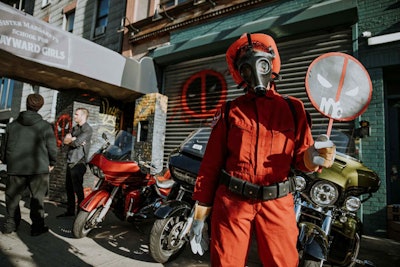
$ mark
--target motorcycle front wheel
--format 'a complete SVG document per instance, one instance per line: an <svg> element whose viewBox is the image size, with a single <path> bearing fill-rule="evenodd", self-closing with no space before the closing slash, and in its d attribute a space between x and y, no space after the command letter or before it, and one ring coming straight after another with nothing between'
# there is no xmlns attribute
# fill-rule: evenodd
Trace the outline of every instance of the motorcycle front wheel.
<svg viewBox="0 0 400 267"><path fill-rule="evenodd" d="M152 228L150 235L150 253L154 260L160 263L164 263L175 257L180 254L186 241L183 239L178 239L181 232L184 227L186 220L185 216L177 216L164 219L156 220Z"/></svg>
<svg viewBox="0 0 400 267"><path fill-rule="evenodd" d="M101 212L103 208L102 206L99 207L89 212L82 210L80 210L74 222L73 229L73 233L76 238L81 238L86 237L91 230L97 227L98 224L97 219Z"/></svg>
<svg viewBox="0 0 400 267"><path fill-rule="evenodd" d="M303 255L300 260L298 267L320 267L321 265L321 261L319 260L317 260L312 257L307 255Z"/></svg>

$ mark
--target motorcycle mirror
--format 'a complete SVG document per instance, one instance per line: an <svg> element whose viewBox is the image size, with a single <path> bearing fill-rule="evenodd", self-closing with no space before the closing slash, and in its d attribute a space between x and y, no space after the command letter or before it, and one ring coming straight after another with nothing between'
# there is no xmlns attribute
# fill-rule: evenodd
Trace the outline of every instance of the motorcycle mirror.
<svg viewBox="0 0 400 267"><path fill-rule="evenodd" d="M102 138L107 141L108 139L107 135L103 132L102 134Z"/></svg>
<svg viewBox="0 0 400 267"><path fill-rule="evenodd" d="M332 129L333 120L340 121L349 121L354 119L363 113L369 105L372 95L372 83L369 74L362 64L356 59L348 54L337 52L331 52L322 55L315 59L310 65L306 74L305 85L308 97L315 108L323 115L329 118L329 122L327 132L329 137Z"/></svg>

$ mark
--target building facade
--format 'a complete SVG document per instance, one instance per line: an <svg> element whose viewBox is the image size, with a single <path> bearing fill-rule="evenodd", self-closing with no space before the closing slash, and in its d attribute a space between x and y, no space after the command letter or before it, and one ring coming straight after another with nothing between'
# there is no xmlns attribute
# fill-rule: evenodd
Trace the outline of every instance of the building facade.
<svg viewBox="0 0 400 267"><path fill-rule="evenodd" d="M159 72L160 92L169 98L164 158L195 128L208 124L217 108L225 101L236 97L242 93L235 85L229 74L225 60L225 51L232 42L247 32L260 32L272 35L276 40L281 57L282 65L281 70L282 80L277 83L278 91L282 94L292 95L301 99L312 116L314 134L320 128L327 128L329 120L323 116L312 106L306 93L305 78L309 66L317 57L330 52L338 52L352 55L366 68L373 86L371 101L364 113L350 121L334 121L333 127L357 137L356 152L364 164L378 173L382 181L380 189L373 198L363 204L361 215L367 234L385 235L387 230L386 204L400 203L398 191L400 190L397 170L399 166L398 101L397 87L399 83L400 57L399 25L400 9L398 1L381 1L369 0L347 1L291 1L199 0L168 0L140 1L127 1L127 10L126 15L132 23L126 27L122 54L134 57L152 56Z"/></svg>

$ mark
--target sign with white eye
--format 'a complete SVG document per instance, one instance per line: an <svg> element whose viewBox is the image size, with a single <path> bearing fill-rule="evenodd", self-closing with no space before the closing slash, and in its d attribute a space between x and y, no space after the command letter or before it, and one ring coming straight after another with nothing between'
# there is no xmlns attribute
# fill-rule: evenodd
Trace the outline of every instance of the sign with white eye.
<svg viewBox="0 0 400 267"><path fill-rule="evenodd" d="M330 124L328 130L328 136L332 126L332 120L343 121L349 121L354 119L363 113L369 105L372 95L372 84L368 73L364 67L360 62L350 55L338 52L330 52L322 55L315 59L310 65L307 72L305 83L307 94L313 106L323 115L330 118Z"/></svg>

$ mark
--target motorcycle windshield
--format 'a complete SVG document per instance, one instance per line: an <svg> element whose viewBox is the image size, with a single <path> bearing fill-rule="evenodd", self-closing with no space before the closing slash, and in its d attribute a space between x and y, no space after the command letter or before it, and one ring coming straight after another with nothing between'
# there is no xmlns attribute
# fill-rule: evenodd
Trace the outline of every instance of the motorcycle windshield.
<svg viewBox="0 0 400 267"><path fill-rule="evenodd" d="M350 135L336 129L332 129L330 137L330 139L336 146L336 152L343 155L344 156L351 157L351 158L356 161L360 161L358 159L359 157L354 138ZM324 133L324 130L318 130L320 129L316 130L315 136L317 136L321 134L326 134L326 128Z"/></svg>
<svg viewBox="0 0 400 267"><path fill-rule="evenodd" d="M114 143L107 148L104 153L104 155L107 159L112 160L131 160L131 154L133 142L133 138L132 134L126 131L122 130L118 132L118 133L115 137Z"/></svg>
<svg viewBox="0 0 400 267"><path fill-rule="evenodd" d="M201 158L203 158L208 141L209 138L211 133L211 128L200 128L194 131L185 139L180 148L181 152L193 155L194 156Z"/></svg>

